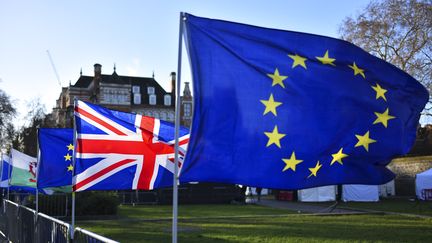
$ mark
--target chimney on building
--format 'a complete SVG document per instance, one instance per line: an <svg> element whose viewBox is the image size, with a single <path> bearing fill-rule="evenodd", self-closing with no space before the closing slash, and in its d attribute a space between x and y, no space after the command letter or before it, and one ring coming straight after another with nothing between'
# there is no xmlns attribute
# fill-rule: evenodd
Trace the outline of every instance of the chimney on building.
<svg viewBox="0 0 432 243"><path fill-rule="evenodd" d="M94 79L100 79L101 75L101 68L103 66L97 63L95 64L94 65Z"/></svg>
<svg viewBox="0 0 432 243"><path fill-rule="evenodd" d="M176 102L176 74L175 72L171 72L170 77L171 75L171 95L172 103L171 101L172 106L175 106Z"/></svg>
<svg viewBox="0 0 432 243"><path fill-rule="evenodd" d="M95 64L94 65L94 74L93 83L94 83L92 95L91 94L90 100L94 103L98 103L99 101L100 84L101 76L101 67L103 66L97 63Z"/></svg>

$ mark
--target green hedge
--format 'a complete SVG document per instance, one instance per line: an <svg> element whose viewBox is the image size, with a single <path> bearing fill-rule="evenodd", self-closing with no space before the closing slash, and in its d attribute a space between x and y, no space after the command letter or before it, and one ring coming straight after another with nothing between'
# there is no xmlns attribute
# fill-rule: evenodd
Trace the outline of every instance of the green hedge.
<svg viewBox="0 0 432 243"><path fill-rule="evenodd" d="M79 216L102 215L116 215L119 202L118 196L116 192L94 191L87 191L76 193L76 215ZM71 216L71 193L64 194L44 195L39 194L39 211L52 216L65 216L67 210L67 216ZM33 194L27 198L27 204L25 205L35 209L35 196ZM67 200L67 209L65 200Z"/></svg>
<svg viewBox="0 0 432 243"><path fill-rule="evenodd" d="M76 193L76 215L113 215L117 214L117 210L119 203L118 196L116 192L109 192L91 191L86 192L82 192Z"/></svg>

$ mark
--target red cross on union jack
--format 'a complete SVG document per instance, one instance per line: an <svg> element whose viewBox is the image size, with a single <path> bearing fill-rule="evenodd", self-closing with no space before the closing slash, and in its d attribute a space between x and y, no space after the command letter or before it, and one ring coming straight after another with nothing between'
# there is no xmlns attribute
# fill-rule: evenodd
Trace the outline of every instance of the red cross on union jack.
<svg viewBox="0 0 432 243"><path fill-rule="evenodd" d="M173 138L174 126L155 118L115 111L84 102L78 101L75 111L77 126L77 146L76 151L77 165L75 169L74 184L74 191L81 191L89 189L107 190L124 189L137 189L150 190L159 186L155 184L160 167L164 168L172 174L174 170L174 142ZM186 133L181 136L179 142L179 157L182 162L190 135ZM120 171L129 170L128 178L118 177ZM172 139L163 141L165 138L160 137L160 133L171 134ZM96 185L104 181L102 188ZM131 168L137 168L132 173ZM130 188L123 188L128 184Z"/></svg>

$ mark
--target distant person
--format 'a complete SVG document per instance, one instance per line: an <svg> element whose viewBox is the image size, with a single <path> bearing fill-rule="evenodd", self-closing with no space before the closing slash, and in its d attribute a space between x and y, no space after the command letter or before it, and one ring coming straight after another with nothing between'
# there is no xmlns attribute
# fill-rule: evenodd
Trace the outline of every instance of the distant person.
<svg viewBox="0 0 432 243"><path fill-rule="evenodd" d="M262 188L260 187L256 187L256 190L258 201L260 201Z"/></svg>

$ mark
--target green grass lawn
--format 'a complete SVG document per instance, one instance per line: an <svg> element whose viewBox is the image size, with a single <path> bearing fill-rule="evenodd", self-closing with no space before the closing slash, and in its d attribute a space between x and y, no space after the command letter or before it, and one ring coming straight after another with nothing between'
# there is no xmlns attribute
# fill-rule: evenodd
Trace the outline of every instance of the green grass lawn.
<svg viewBox="0 0 432 243"><path fill-rule="evenodd" d="M314 242L348 242L352 241L396 242L430 242L432 238L432 219L394 215L309 216L298 214L293 214L288 210L268 208L254 205L179 205L179 227L178 238L179 242ZM91 231L122 242L171 242L171 206L150 205L152 206L120 206L119 211L119 219L115 220L93 221L79 221L77 225Z"/></svg>

